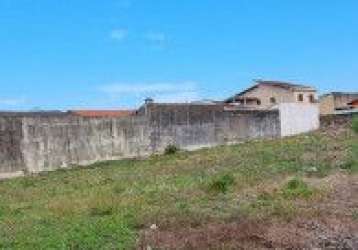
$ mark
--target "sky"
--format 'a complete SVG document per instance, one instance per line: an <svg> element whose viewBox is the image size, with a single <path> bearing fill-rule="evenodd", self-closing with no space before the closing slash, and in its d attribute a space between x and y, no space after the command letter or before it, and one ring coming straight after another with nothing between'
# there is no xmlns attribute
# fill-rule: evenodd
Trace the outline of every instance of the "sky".
<svg viewBox="0 0 358 250"><path fill-rule="evenodd" d="M253 79L279 80L311 85L317 88L321 94L330 91L358 91L358 0L302 0L298 1L268 0L109 0L102 1L73 0L0 0L0 110L25 110L110 109L135 108L142 104L144 98L149 97L161 102L184 102L207 99L221 100L250 86Z"/></svg>

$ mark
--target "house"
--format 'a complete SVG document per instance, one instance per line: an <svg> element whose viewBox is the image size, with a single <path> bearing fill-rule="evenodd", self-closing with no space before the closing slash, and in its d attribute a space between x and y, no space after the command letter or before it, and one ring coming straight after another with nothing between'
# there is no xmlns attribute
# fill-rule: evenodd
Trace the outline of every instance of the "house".
<svg viewBox="0 0 358 250"><path fill-rule="evenodd" d="M357 109L358 92L331 92L320 97L320 113L323 115L329 114L333 114L342 111L348 111L353 109Z"/></svg>
<svg viewBox="0 0 358 250"><path fill-rule="evenodd" d="M256 80L253 86L223 101L229 105L227 106L234 107L240 109L267 109L280 103L316 103L317 96L316 93L316 89L312 87L302 85L279 81L270 81Z"/></svg>

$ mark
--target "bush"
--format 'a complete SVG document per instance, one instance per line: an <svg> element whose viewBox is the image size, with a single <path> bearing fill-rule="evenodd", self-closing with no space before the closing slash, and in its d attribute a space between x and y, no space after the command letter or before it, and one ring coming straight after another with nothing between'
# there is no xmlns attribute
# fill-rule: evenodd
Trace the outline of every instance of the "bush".
<svg viewBox="0 0 358 250"><path fill-rule="evenodd" d="M234 176L231 174L225 174L227 175L223 175L216 178L210 183L210 190L218 192L225 193L227 192L229 187L234 184L235 180Z"/></svg>
<svg viewBox="0 0 358 250"><path fill-rule="evenodd" d="M353 117L352 124L352 128L354 132L358 133L358 115L356 115Z"/></svg>
<svg viewBox="0 0 358 250"><path fill-rule="evenodd" d="M168 145L165 149L164 153L165 155L169 155L177 153L179 150L179 148L175 145Z"/></svg>
<svg viewBox="0 0 358 250"><path fill-rule="evenodd" d="M341 165L340 166L341 169L346 170L350 172L357 172L358 170L358 162L356 160L352 159L349 160L345 162Z"/></svg>
<svg viewBox="0 0 358 250"><path fill-rule="evenodd" d="M288 198L296 198L300 197L302 198L306 198L310 197L313 193L313 192L306 183L302 180L298 178L294 178L288 182L282 189L282 193L283 197Z"/></svg>

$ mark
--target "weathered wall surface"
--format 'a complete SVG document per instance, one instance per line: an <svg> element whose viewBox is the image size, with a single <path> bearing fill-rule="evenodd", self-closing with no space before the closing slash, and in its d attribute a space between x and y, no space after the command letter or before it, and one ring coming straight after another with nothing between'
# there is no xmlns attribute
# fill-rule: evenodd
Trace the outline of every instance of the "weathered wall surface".
<svg viewBox="0 0 358 250"><path fill-rule="evenodd" d="M180 105L176 106L166 105L155 105L148 107L148 115L152 130L151 139L152 147L156 151L161 151L169 144L174 144L185 149L192 149L229 143L233 143L248 139L259 138L270 138L280 136L280 124L278 111L232 112L224 112L222 106Z"/></svg>
<svg viewBox="0 0 358 250"><path fill-rule="evenodd" d="M134 157L148 153L148 127L146 126L145 117L112 118L85 118L74 116L66 116L64 117L27 117L23 119L23 125L24 135L22 145L25 164L29 172L38 172L52 170L58 168L68 167L72 165L86 165L97 161L117 159L128 157Z"/></svg>
<svg viewBox="0 0 358 250"><path fill-rule="evenodd" d="M320 125L319 114L319 108L317 104L306 104L300 103L302 104L290 103L285 103L277 105L280 113L281 129L281 136L289 136L307 132L319 129Z"/></svg>
<svg viewBox="0 0 358 250"><path fill-rule="evenodd" d="M0 173L11 173L23 170L23 165L24 167L23 160L21 150L22 128L22 123L21 118L13 117L0 117Z"/></svg>
<svg viewBox="0 0 358 250"><path fill-rule="evenodd" d="M237 142L253 138L270 138L280 136L280 123L278 111L243 112L237 113L224 111L220 105L159 105L148 105L146 115L140 115L121 118L85 118L67 114L63 115L26 115L18 117L0 118L0 131L1 158L0 173L10 173L21 170L28 172L39 172L69 167L73 165L84 165L99 161L143 156L163 151L167 145L174 144L184 149L193 149L203 147Z"/></svg>
<svg viewBox="0 0 358 250"><path fill-rule="evenodd" d="M339 114L325 115L321 115L320 118L321 128L325 130L329 129L334 131L335 130L337 131L342 128L350 127L352 124L353 116L356 114L351 113L347 113L345 114Z"/></svg>

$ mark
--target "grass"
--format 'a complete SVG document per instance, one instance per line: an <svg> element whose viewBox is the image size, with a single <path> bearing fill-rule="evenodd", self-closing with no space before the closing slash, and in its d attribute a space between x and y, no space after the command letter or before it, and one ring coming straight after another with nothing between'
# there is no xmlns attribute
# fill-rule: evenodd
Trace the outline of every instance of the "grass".
<svg viewBox="0 0 358 250"><path fill-rule="evenodd" d="M226 175L221 175L213 179L209 186L210 190L217 192L225 193L228 191L229 187L233 185L235 183L235 179L233 175L231 174L224 174Z"/></svg>
<svg viewBox="0 0 358 250"><path fill-rule="evenodd" d="M179 227L199 227L207 223L224 221L234 217L249 216L261 217L274 216L285 219L294 217L297 209L292 201L298 199L311 199L317 191L302 179L311 177L320 178L340 169L350 174L355 174L356 164L357 134L347 130L336 138L322 132L277 140L258 141L229 146L223 146L191 152L177 152L160 156L156 155L144 160L128 160L97 163L86 168L59 171L0 182L0 249L134 249L140 231L156 224L161 229L175 229ZM266 183L282 183L274 190L261 190L250 200L244 202L238 201L238 196L248 190Z"/></svg>
<svg viewBox="0 0 358 250"><path fill-rule="evenodd" d="M281 192L282 192L283 197L291 199L300 198L306 198L311 197L314 191L309 187L307 183L305 183L302 179L298 178L293 178L283 187Z"/></svg>
<svg viewBox="0 0 358 250"><path fill-rule="evenodd" d="M356 115L353 117L352 124L352 128L355 133L358 133L358 115Z"/></svg>

